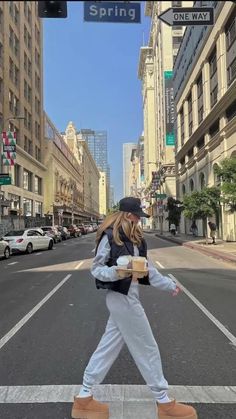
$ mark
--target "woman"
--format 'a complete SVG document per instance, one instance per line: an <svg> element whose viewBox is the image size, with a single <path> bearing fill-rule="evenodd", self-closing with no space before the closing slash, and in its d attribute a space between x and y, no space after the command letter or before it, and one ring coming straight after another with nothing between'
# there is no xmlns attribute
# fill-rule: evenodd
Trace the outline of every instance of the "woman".
<svg viewBox="0 0 236 419"><path fill-rule="evenodd" d="M192 407L178 403L174 400L170 400L167 393L168 384L163 374L161 359L158 346L155 340L147 318L139 299L139 284L152 285L162 290L168 291L176 296L181 289L168 277L163 276L148 262L149 275L139 280L133 276L120 279L118 275L116 262L119 256L127 255L147 257L147 247L139 223L140 217L149 217L142 210L139 198L129 197L122 199L119 204L119 211L107 217L97 232L97 243L96 254L91 271L96 281L97 288L107 289L106 301L110 316L104 333L84 372L83 383L79 395L75 398L72 410L72 418L99 419L109 419L109 410L108 405L94 400L92 394L92 386L101 383L123 347L125 342L141 374L152 392L158 406L159 419L166 418L193 419L197 418L196 412Z"/></svg>

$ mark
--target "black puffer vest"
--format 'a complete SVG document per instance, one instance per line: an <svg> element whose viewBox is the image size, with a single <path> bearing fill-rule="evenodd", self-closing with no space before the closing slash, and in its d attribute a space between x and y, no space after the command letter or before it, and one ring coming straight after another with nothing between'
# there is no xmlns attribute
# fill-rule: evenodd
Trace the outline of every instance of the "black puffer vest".
<svg viewBox="0 0 236 419"><path fill-rule="evenodd" d="M110 228L106 229L103 234L97 246L98 246L104 234L106 234L108 238L109 242L111 248L110 257L106 265L110 267L111 266L117 265L117 260L119 256L128 255L134 255L133 243L129 240L122 230L120 232L120 237L124 244L120 246L115 243L113 239L113 230L110 226ZM132 277L128 277L120 280L108 282L104 282L96 279L96 285L97 289L109 289L127 295L132 281ZM147 246L146 242L143 238L141 245L138 247L140 256L147 257ZM149 281L148 276L146 276L138 280L139 283L145 285L150 285ZM95 251L97 252L97 247Z"/></svg>

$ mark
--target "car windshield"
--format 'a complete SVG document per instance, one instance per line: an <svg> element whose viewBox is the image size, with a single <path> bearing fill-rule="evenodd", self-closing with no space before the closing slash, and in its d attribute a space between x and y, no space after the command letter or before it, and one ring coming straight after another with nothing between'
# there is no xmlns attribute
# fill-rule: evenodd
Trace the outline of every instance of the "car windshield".
<svg viewBox="0 0 236 419"><path fill-rule="evenodd" d="M20 230L16 231L11 231L5 234L5 237L14 236L21 236L23 235L25 230Z"/></svg>
<svg viewBox="0 0 236 419"><path fill-rule="evenodd" d="M50 227L42 227L41 229L44 231L50 231L53 229Z"/></svg>

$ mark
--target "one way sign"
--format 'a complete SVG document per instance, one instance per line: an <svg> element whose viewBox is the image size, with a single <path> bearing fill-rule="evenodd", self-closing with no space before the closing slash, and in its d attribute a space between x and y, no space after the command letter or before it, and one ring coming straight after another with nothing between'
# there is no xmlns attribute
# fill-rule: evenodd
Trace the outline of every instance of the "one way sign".
<svg viewBox="0 0 236 419"><path fill-rule="evenodd" d="M214 8L209 7L197 8L186 8L170 8L166 10L161 14L157 17L170 26L176 25L175 26L181 25L179 26L212 25L214 24Z"/></svg>

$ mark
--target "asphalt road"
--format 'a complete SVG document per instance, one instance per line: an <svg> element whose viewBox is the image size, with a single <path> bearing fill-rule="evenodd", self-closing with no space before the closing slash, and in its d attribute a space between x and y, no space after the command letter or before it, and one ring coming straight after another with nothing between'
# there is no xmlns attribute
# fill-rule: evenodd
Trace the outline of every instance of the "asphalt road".
<svg viewBox="0 0 236 419"><path fill-rule="evenodd" d="M67 390L71 386L81 384L84 369L104 330L108 315L105 303L105 292L101 290L97 291L89 271L93 253L95 233L55 245L54 250L38 252L31 255L17 255L6 261L0 260L0 419L70 419L71 402L65 397L65 402L51 401L50 392L60 388ZM184 386L197 394L197 390L204 386L210 391L224 391L224 386L236 386L236 307L236 271L234 267L189 249L159 239L153 235L147 234L149 255L159 270L166 274L172 274L184 287L185 291L175 298L152 287L141 287L141 299L162 354L164 372L171 386ZM123 386L134 385L144 386L144 382L127 350L123 349L103 383ZM234 402L223 403L219 398L220 403L200 403L193 396L192 404L196 406L200 419L236 419L236 392ZM27 386L38 386L37 391L48 389L38 403L31 401L32 387Z"/></svg>

